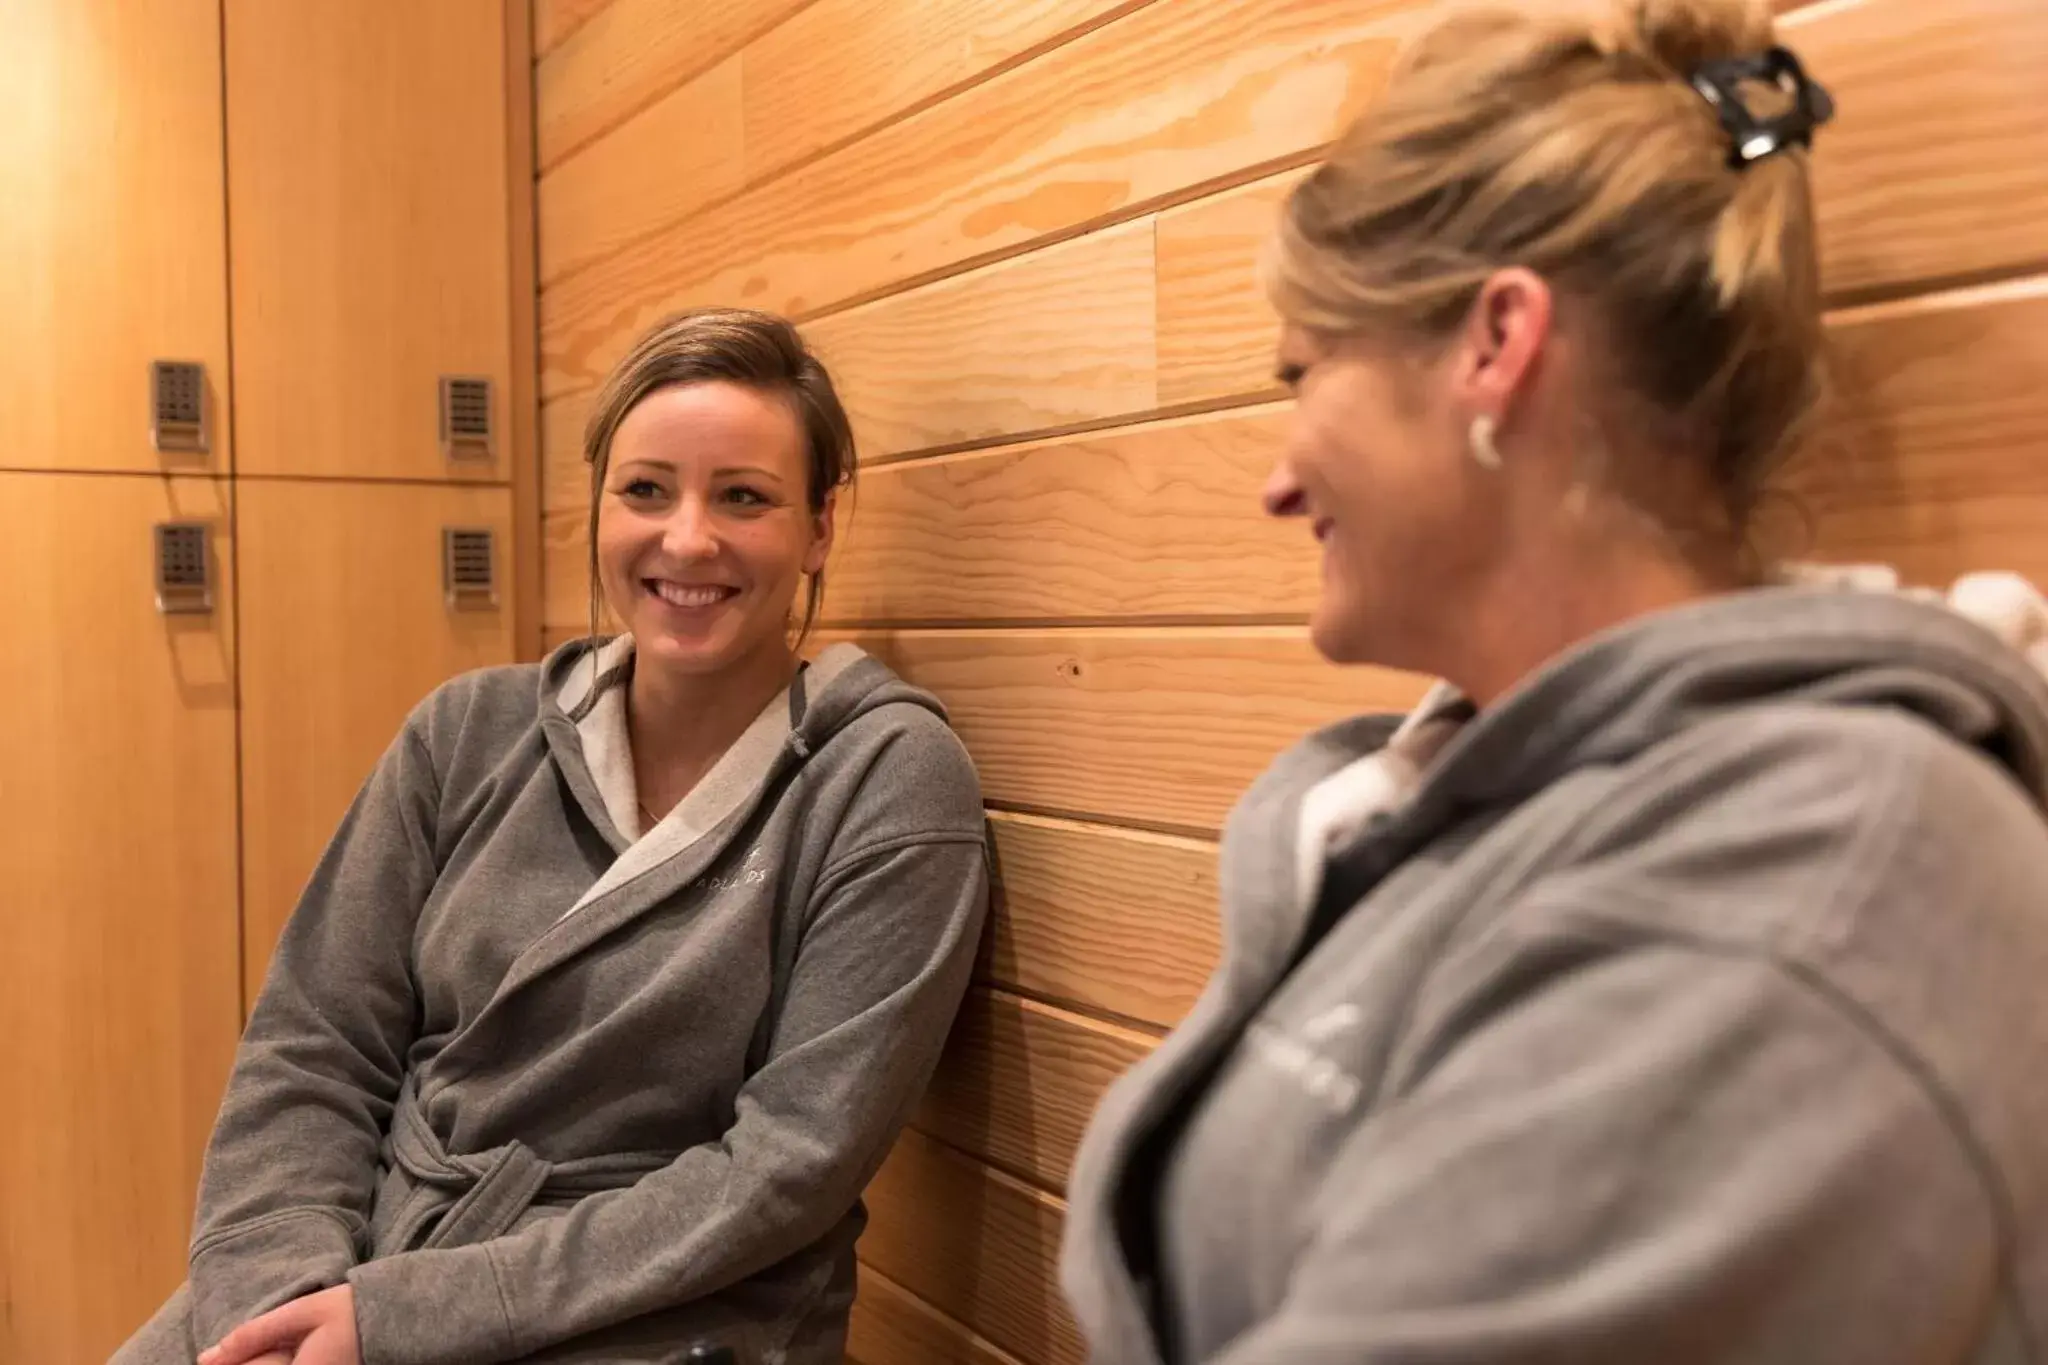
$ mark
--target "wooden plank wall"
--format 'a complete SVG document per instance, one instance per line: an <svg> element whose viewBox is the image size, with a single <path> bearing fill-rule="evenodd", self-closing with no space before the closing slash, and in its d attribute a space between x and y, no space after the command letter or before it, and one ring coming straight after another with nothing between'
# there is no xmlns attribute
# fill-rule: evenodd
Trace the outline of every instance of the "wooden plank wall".
<svg viewBox="0 0 2048 1365"><path fill-rule="evenodd" d="M577 440L590 390L641 329L684 304L741 303L791 312L835 366L863 444L861 489L827 603L832 633L859 640L944 697L982 768L1004 890L975 990L934 1091L875 1187L851 1354L868 1365L1054 1365L1082 1358L1051 1278L1071 1149L1100 1090L1187 1010L1214 957L1212 842L1231 800L1279 746L1326 718L1412 698L1414 680L1322 666L1302 637L1317 568L1302 536L1260 518L1255 496L1286 414L1268 378L1273 322L1252 283L1252 257L1290 180L1378 86L1421 0L539 0L535 29L547 624L552 641L584 628L585 478ZM1794 477L1817 553L1893 559L1923 582L1988 564L2048 575L2048 134L2038 74L2048 62L2048 10L2036 0L1781 0L1788 35L1843 106L1817 162L1842 398L1824 436Z"/></svg>

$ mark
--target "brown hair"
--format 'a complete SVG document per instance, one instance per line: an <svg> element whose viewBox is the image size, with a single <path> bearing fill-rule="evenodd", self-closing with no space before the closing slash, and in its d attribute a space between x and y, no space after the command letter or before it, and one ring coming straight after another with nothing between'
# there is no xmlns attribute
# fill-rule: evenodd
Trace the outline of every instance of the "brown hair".
<svg viewBox="0 0 2048 1365"><path fill-rule="evenodd" d="M799 419L806 447L806 497L811 514L821 513L834 490L853 487L856 475L856 450L850 422L827 370L787 319L771 313L735 308L703 308L672 315L649 330L614 367L597 394L584 432L584 457L591 467L591 496L588 532L592 635L596 635L602 607L597 555L598 520L612 443L627 414L647 396L667 386L724 380L785 398ZM799 647L815 624L824 596L824 571L810 576L805 610L797 640Z"/></svg>
<svg viewBox="0 0 2048 1365"><path fill-rule="evenodd" d="M1267 267L1268 290L1285 320L1328 335L1387 325L1426 338L1446 337L1466 315L1486 278L1500 267L1526 266L1592 309L1611 371L1674 445L1697 452L1740 533L1765 480L1797 442L1820 395L1821 305L1807 154L1796 146L1738 169L1713 107L1686 80L1702 63L1764 52L1774 42L1765 0L1625 0L1613 28L1553 15L1476 11L1447 18L1412 47L1378 106L1348 130L1322 165L1292 192Z"/></svg>

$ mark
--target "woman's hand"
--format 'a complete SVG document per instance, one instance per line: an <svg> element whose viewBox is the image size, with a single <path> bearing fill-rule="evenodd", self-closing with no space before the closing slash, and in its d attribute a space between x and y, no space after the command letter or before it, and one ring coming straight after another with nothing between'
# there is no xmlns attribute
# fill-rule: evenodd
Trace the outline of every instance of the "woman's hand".
<svg viewBox="0 0 2048 1365"><path fill-rule="evenodd" d="M298 1298L243 1324L199 1356L199 1365L270 1365L274 1361L290 1360L290 1365L361 1365L352 1287L345 1284Z"/></svg>

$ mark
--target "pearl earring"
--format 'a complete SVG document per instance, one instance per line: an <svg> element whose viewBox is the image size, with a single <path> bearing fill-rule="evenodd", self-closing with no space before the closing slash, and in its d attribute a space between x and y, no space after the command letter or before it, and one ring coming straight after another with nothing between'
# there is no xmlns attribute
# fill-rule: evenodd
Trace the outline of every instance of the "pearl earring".
<svg viewBox="0 0 2048 1365"><path fill-rule="evenodd" d="M1490 471L1500 470L1503 465L1503 459L1495 441L1496 421L1491 415L1480 414L1474 417L1469 430L1469 447L1472 458L1481 467Z"/></svg>

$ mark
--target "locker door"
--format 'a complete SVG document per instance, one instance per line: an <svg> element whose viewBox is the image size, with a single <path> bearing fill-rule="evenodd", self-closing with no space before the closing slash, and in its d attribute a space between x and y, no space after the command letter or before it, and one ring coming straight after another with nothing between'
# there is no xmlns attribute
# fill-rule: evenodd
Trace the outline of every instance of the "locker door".
<svg viewBox="0 0 2048 1365"><path fill-rule="evenodd" d="M228 468L226 253L219 11L216 0L7 0L0 8L0 276L7 290L0 312L0 469L46 469L223 472ZM211 450L159 453L152 445L151 363L154 359L201 363Z"/></svg>
<svg viewBox="0 0 2048 1365"><path fill-rule="evenodd" d="M247 991L252 1002L278 934L323 848L360 785L415 704L443 680L466 670L513 660L509 580L511 508L507 489L263 480L240 485L243 809ZM450 598L445 580L444 530L491 531L497 601L478 591Z"/></svg>
<svg viewBox="0 0 2048 1365"><path fill-rule="evenodd" d="M227 132L239 441L245 473L434 480L497 480L508 478L507 430L512 298L505 28L503 0L226 0ZM440 441L440 379L442 375L490 380L491 447L459 442L452 457Z"/></svg>
<svg viewBox="0 0 2048 1365"><path fill-rule="evenodd" d="M0 720L0 1092L7 1096L0 1147L0 1361L101 1361L182 1281L197 1173L240 1028L231 559L226 483L209 479L0 472L0 676L7 678ZM188 560L212 574L211 609L164 615L157 609L152 527L173 520L205 524L211 547Z"/></svg>

